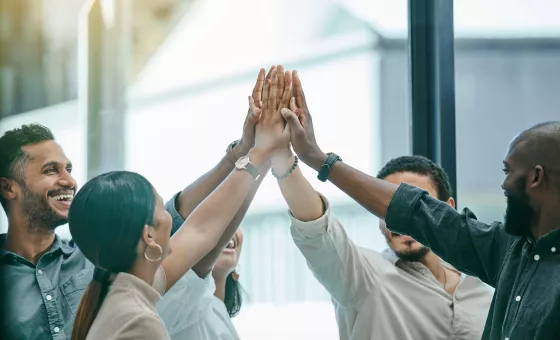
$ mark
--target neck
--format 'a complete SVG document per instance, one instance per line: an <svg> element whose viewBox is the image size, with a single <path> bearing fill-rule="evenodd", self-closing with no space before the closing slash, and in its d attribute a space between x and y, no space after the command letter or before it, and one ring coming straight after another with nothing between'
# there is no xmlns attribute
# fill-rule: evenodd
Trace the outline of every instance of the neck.
<svg viewBox="0 0 560 340"><path fill-rule="evenodd" d="M429 251L419 262L425 265L432 273L437 279L441 281L442 271L441 259L435 254L431 251Z"/></svg>
<svg viewBox="0 0 560 340"><path fill-rule="evenodd" d="M230 275L227 273L223 273L218 270L212 272L216 288L214 295L222 301L226 300L225 299L225 289L227 276Z"/></svg>
<svg viewBox="0 0 560 340"><path fill-rule="evenodd" d="M156 272L159 266L159 262L150 262L146 260L143 257L135 262L132 268L128 273L137 277L141 279L147 283L151 286L153 285Z"/></svg>
<svg viewBox="0 0 560 340"><path fill-rule="evenodd" d="M538 219L535 220L531 229L531 234L537 241L545 235L552 231L560 229L560 217L557 211L557 207L551 214L545 211L541 211L539 215Z"/></svg>
<svg viewBox="0 0 560 340"><path fill-rule="evenodd" d="M54 229L47 226L32 225L31 221L22 217L20 214L9 214L10 216L8 226L8 230L3 248L6 250L23 257L32 263L36 265L41 256L51 248L55 239Z"/></svg>

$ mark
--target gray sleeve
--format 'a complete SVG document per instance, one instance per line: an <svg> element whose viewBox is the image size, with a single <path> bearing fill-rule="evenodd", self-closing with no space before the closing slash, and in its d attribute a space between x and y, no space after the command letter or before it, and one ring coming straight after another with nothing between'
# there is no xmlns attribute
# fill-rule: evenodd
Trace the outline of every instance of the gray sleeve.
<svg viewBox="0 0 560 340"><path fill-rule="evenodd" d="M180 191L179 193L175 194L165 205L165 209L168 211L172 218L172 228L171 235L175 235L173 234L181 227L184 222L183 218L180 215L176 208L176 204L178 203L178 198L181 193Z"/></svg>
<svg viewBox="0 0 560 340"><path fill-rule="evenodd" d="M505 232L502 223L496 221L490 225L477 220L475 215L469 210L465 208L462 213L457 212L453 207L432 197L426 192L415 187L403 183L398 188L388 208L385 220L389 230L398 233L408 235L431 249L445 260L463 272L476 276L489 285L495 286L503 261L515 238Z"/></svg>

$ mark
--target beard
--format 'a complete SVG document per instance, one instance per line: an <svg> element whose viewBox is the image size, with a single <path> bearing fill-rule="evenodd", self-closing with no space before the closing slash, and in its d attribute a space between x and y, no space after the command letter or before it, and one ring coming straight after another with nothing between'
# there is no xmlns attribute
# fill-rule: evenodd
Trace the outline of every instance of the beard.
<svg viewBox="0 0 560 340"><path fill-rule="evenodd" d="M529 198L525 191L523 177L515 185L515 190L506 193L507 201L507 205L504 220L504 228L507 233L516 236L527 236L530 231L531 224L535 216L535 212L529 203Z"/></svg>
<svg viewBox="0 0 560 340"><path fill-rule="evenodd" d="M411 262L417 262L423 259L428 252L429 252L429 248L422 246L420 249L403 251L394 251L397 256L400 260Z"/></svg>
<svg viewBox="0 0 560 340"><path fill-rule="evenodd" d="M393 238L400 236L400 234L392 232L385 228L384 227L383 233L386 239L387 244L399 259L404 261L411 262L417 262L423 259L426 254L431 250L423 245L418 249L410 249L401 251L391 248L391 242Z"/></svg>
<svg viewBox="0 0 560 340"><path fill-rule="evenodd" d="M57 227L66 223L67 223L67 218L58 214L49 204L48 199L43 195L32 192L24 185L22 185L23 194L22 209L29 221L29 227L34 229L53 230Z"/></svg>

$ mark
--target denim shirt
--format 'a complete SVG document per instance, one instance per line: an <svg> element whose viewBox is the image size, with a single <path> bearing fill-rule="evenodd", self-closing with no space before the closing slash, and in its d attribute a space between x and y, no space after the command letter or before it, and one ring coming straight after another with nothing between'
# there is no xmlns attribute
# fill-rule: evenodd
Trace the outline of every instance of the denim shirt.
<svg viewBox="0 0 560 340"><path fill-rule="evenodd" d="M537 241L530 237L512 236L505 232L503 223L495 222L489 225L478 221L475 215L466 208L461 214L448 205L431 197L425 192L406 184L401 184L389 205L385 219L389 230L410 236L430 248L443 259L461 271L479 278L491 286L496 288L482 338L484 340L549 340L560 339L560 230L552 231Z"/></svg>
<svg viewBox="0 0 560 340"><path fill-rule="evenodd" d="M3 300L5 310L2 322L2 339L53 339L57 340L70 339L76 312L82 296L93 276L94 267L72 241L65 241L56 236L54 243L49 251L43 254L36 265L16 254L0 249L0 274L4 281ZM178 229L183 222L175 208L175 197L164 206L173 218L173 229ZM0 246L5 243L6 234L1 234L0 239Z"/></svg>

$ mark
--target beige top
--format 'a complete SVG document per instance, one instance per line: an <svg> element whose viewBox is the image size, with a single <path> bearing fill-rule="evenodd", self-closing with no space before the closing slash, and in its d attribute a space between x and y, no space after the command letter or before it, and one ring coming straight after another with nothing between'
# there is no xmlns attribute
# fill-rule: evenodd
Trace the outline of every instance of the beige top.
<svg viewBox="0 0 560 340"><path fill-rule="evenodd" d="M144 281L133 275L125 273L117 274L110 287L107 295L96 318L95 319L86 338L88 340L95 340L152 339L156 340L163 339L169 339L165 326L156 311L155 306L160 298L160 293Z"/></svg>
<svg viewBox="0 0 560 340"><path fill-rule="evenodd" d="M323 196L327 209L324 215L316 221L302 222L292 217L291 233L296 244L306 258L308 265L315 276L331 295L335 310L341 340L363 340L372 339L397 340L480 340L493 294L493 290L477 278L463 274L453 296L447 293L425 265L399 260L390 250L382 253L356 246L347 235L341 224L331 213L325 198Z"/></svg>

